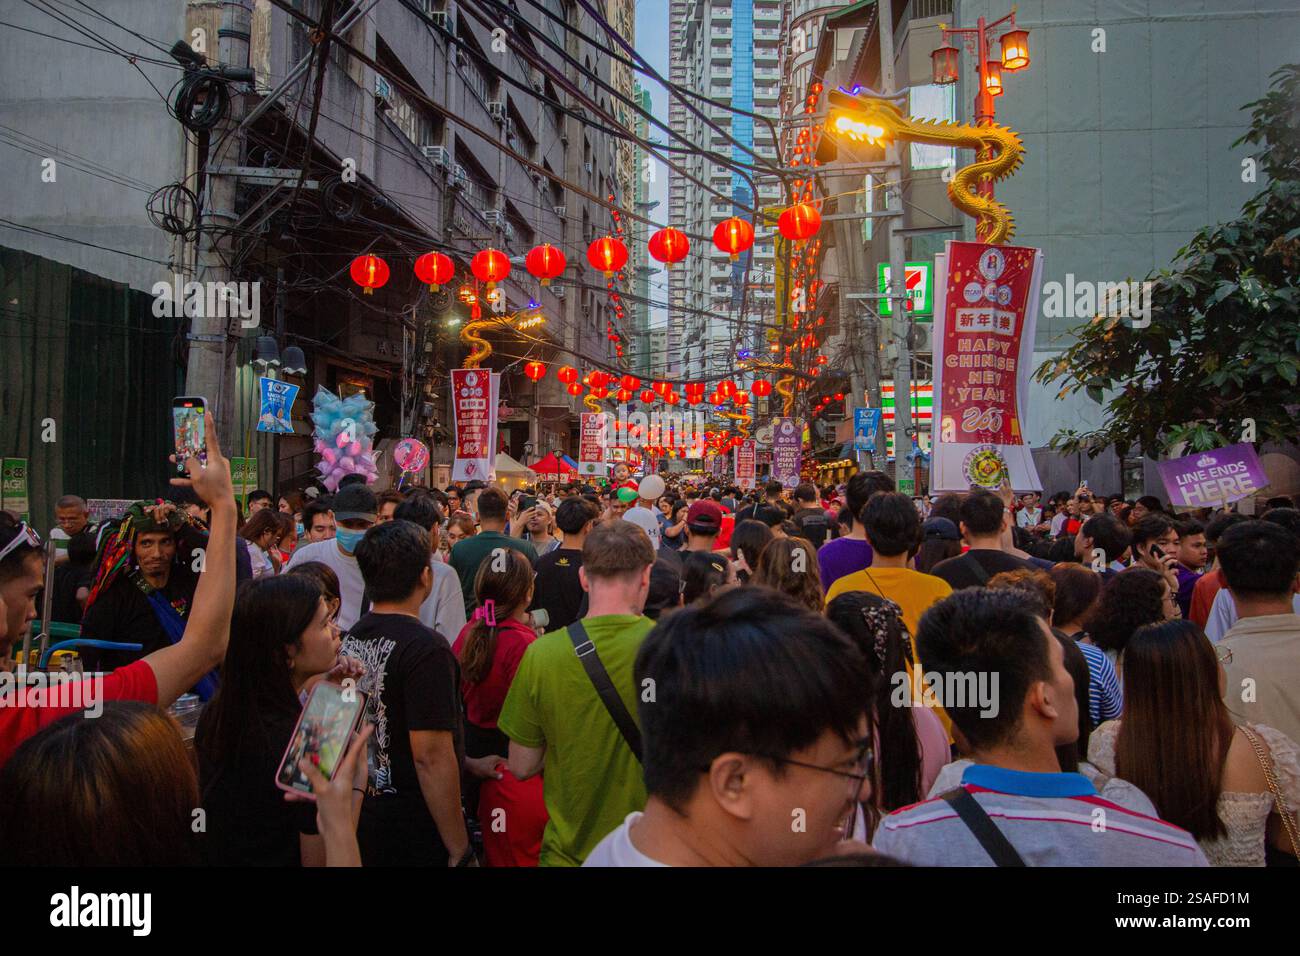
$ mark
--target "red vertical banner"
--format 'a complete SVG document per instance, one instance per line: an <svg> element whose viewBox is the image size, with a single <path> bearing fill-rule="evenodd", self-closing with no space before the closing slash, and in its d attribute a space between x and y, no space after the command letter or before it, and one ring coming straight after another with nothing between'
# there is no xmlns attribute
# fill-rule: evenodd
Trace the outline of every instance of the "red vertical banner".
<svg viewBox="0 0 1300 956"><path fill-rule="evenodd" d="M605 460L608 437L608 424L606 415L602 413L585 412L580 415L580 438L578 462L579 474L603 476L607 474L607 466Z"/></svg>
<svg viewBox="0 0 1300 956"><path fill-rule="evenodd" d="M486 369L453 369L451 373L456 444L456 453L452 473L452 480L489 480L494 472L497 405L497 377Z"/></svg>
<svg viewBox="0 0 1300 956"><path fill-rule="evenodd" d="M751 439L744 441L734 449L734 465L735 483L743 490L752 490L756 484L756 442Z"/></svg>
<svg viewBox="0 0 1300 956"><path fill-rule="evenodd" d="M1016 491L1042 490L1024 433L1042 264L1041 249L948 241L946 254L940 258L937 288L934 391L935 399L931 492L966 491L973 485L995 489L1006 477Z"/></svg>

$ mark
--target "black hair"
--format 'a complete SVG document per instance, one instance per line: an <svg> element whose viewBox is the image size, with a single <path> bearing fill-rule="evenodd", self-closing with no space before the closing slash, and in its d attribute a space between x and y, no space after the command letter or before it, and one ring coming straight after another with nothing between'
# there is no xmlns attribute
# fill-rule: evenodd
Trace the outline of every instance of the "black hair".
<svg viewBox="0 0 1300 956"><path fill-rule="evenodd" d="M1251 520L1248 516L1235 512L1228 512L1215 515L1206 525L1206 535L1208 543L1213 546L1228 528L1246 521Z"/></svg>
<svg viewBox="0 0 1300 956"><path fill-rule="evenodd" d="M1205 534L1205 526L1199 521L1193 518L1188 518L1174 521L1174 526L1180 538L1188 537Z"/></svg>
<svg viewBox="0 0 1300 956"><path fill-rule="evenodd" d="M1278 597L1290 594L1300 569L1300 539L1279 524L1265 520L1253 520L1228 528L1217 541L1216 553L1226 584L1232 591L1247 596Z"/></svg>
<svg viewBox="0 0 1300 956"><path fill-rule="evenodd" d="M1081 564L1058 563L1049 572L1056 587L1052 612L1053 625L1061 625L1085 621L1090 611L1098 601L1102 588L1102 577Z"/></svg>
<svg viewBox="0 0 1300 956"><path fill-rule="evenodd" d="M1096 645L1118 653L1123 651L1135 630L1144 625L1158 622L1164 619L1164 595L1167 584L1163 575L1147 568L1131 567L1112 577L1104 586L1099 600L1088 617L1086 629Z"/></svg>
<svg viewBox="0 0 1300 956"><path fill-rule="evenodd" d="M941 517L946 518L952 522L955 527L960 528L962 495L950 492L941 495L932 503L929 514L930 519Z"/></svg>
<svg viewBox="0 0 1300 956"><path fill-rule="evenodd" d="M780 526L786 519L786 515L783 509L769 505L760 505L755 508L754 512L753 519L765 525L770 528Z"/></svg>
<svg viewBox="0 0 1300 956"><path fill-rule="evenodd" d="M393 519L409 521L430 532L435 526L440 525L443 517L441 510L432 496L425 494L414 494L399 503L394 510Z"/></svg>
<svg viewBox="0 0 1300 956"><path fill-rule="evenodd" d="M394 520L372 526L357 545L355 556L371 599L375 602L400 601L410 596L417 586L423 572L429 568L431 552L429 533L414 523L404 520Z"/></svg>
<svg viewBox="0 0 1300 956"><path fill-rule="evenodd" d="M1279 525L1298 538L1300 538L1300 510L1289 507L1277 507L1269 510L1262 517L1263 521Z"/></svg>
<svg viewBox="0 0 1300 956"><path fill-rule="evenodd" d="M783 774L786 765L776 762L814 744L829 730L847 741L858 741L864 714L870 722L868 694L870 675L860 652L833 624L782 595L764 588L731 589L712 601L682 609L664 617L643 641L635 665L635 685L655 687L653 703L641 697L638 707L643 744L643 765L647 792L681 812L717 756L735 751L771 760L774 774Z"/></svg>
<svg viewBox="0 0 1300 956"><path fill-rule="evenodd" d="M1164 507L1159 498L1149 495L1138 497L1135 503L1143 505L1148 511L1158 513L1163 513Z"/></svg>
<svg viewBox="0 0 1300 956"><path fill-rule="evenodd" d="M507 495L500 489L493 486L484 488L480 493L477 502L478 516L491 520L502 520L506 518L509 502Z"/></svg>
<svg viewBox="0 0 1300 956"><path fill-rule="evenodd" d="M7 583L23 574L26 561L33 555L38 555L42 553L40 548L25 542L16 547L0 561L0 584ZM22 523L16 515L7 511L0 511L0 549L11 543L19 533L19 527Z"/></svg>
<svg viewBox="0 0 1300 956"><path fill-rule="evenodd" d="M255 489L247 495L247 503L251 506L254 502L262 500L273 501L273 497L268 491L261 489Z"/></svg>
<svg viewBox="0 0 1300 956"><path fill-rule="evenodd" d="M673 560L660 557L652 565L649 587L643 611L644 616L657 621L663 612L671 610L679 606L682 599L682 588L681 569L678 563Z"/></svg>
<svg viewBox="0 0 1300 956"><path fill-rule="evenodd" d="M1006 507L1001 498L987 490L977 490L970 493L962 502L960 508L960 519L970 534L984 536L996 534L1000 531L1005 514Z"/></svg>
<svg viewBox="0 0 1300 956"><path fill-rule="evenodd" d="M859 518L872 549L884 556L894 556L911 552L919 546L921 539L921 518L915 506L907 495L896 492L882 492L871 497L861 511Z"/></svg>
<svg viewBox="0 0 1300 956"><path fill-rule="evenodd" d="M313 500L305 505L302 512L302 520L304 527L304 532L309 532L316 516L321 515L328 515L332 510L328 502L319 500Z"/></svg>
<svg viewBox="0 0 1300 956"><path fill-rule="evenodd" d="M780 495L783 490L783 486L781 482L773 480L768 482L763 489L766 497L774 497Z"/></svg>
<svg viewBox="0 0 1300 956"><path fill-rule="evenodd" d="M1099 548L1103 551L1105 563L1118 560L1131 544L1131 535L1128 529L1119 518L1108 512L1092 515L1081 527L1081 534L1092 541L1094 548ZM1084 555L1084 561L1090 560L1090 555Z"/></svg>
<svg viewBox="0 0 1300 956"><path fill-rule="evenodd" d="M794 498L799 501L812 502L817 501L818 495L816 486L809 482L805 482L798 485L794 492Z"/></svg>
<svg viewBox="0 0 1300 956"><path fill-rule="evenodd" d="M599 508L586 499L579 497L570 497L562 500L556 510L555 517L556 526L565 534L578 534L590 522L597 519L600 513Z"/></svg>
<svg viewBox="0 0 1300 956"><path fill-rule="evenodd" d="M728 571L726 558L713 552L696 551L686 553L683 557L681 573L681 590L683 601L687 606L703 597L707 598L714 587L722 585L726 582Z"/></svg>
<svg viewBox="0 0 1300 956"><path fill-rule="evenodd" d="M338 482L338 489L342 489L349 486L359 484L365 485L367 478L363 475L354 473L345 476Z"/></svg>
<svg viewBox="0 0 1300 956"><path fill-rule="evenodd" d="M750 572L742 572L748 581L748 574L757 568L759 557L764 547L775 538L769 525L759 520L747 519L735 524L729 544L730 550L733 559L743 555Z"/></svg>
<svg viewBox="0 0 1300 956"><path fill-rule="evenodd" d="M1171 530L1176 530L1173 520L1161 512L1153 512L1144 516L1135 523L1132 528L1132 544L1135 554L1141 546L1150 541L1155 541Z"/></svg>
<svg viewBox="0 0 1300 956"><path fill-rule="evenodd" d="M1073 743L1059 745L1055 748L1061 771L1067 773L1077 772L1079 763L1087 760L1088 744L1093 728L1090 711L1090 686L1091 678L1087 660L1075 640L1054 630L1054 637L1060 642L1063 653L1063 666L1073 679L1079 728L1078 739Z"/></svg>
<svg viewBox="0 0 1300 956"><path fill-rule="evenodd" d="M846 502L854 521L856 522L869 498L877 492L885 491L890 492L895 491L894 480L881 471L865 471L856 473L849 479L846 488Z"/></svg>
<svg viewBox="0 0 1300 956"><path fill-rule="evenodd" d="M954 676L998 674L997 712L991 715L972 695L959 695L941 701L949 717L974 749L982 749L1011 739L1020 725L1024 700L1034 682L1051 680L1051 667L1043 622L1027 608L1022 595L1014 590L970 589L960 590L930 607L921 617L915 642L917 655L927 673Z"/></svg>

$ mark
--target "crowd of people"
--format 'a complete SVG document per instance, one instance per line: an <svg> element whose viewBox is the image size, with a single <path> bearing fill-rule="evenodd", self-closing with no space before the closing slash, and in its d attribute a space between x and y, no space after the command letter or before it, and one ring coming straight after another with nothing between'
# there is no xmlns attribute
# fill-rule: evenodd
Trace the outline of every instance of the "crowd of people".
<svg viewBox="0 0 1300 956"><path fill-rule="evenodd" d="M1156 498L1097 497L1085 486L1050 498L982 489L928 499L901 495L883 472L858 472L841 488L769 483L754 493L698 476L660 475L506 490L485 482L379 492L349 478L332 495L254 492L240 508L225 457L210 436L206 468L191 460L165 496L94 529L80 497L58 499L52 620L78 624L90 643L62 665L96 684L101 714L50 700L0 708L0 862L84 864L551 866L922 865L1296 866L1300 771L1300 512L1288 498L1263 501L1258 519L1230 509L1174 516ZM312 799L277 788L276 775L309 694L323 680L364 692L365 715L332 776L303 760ZM0 512L0 657L13 658L36 617L46 575L40 534ZM203 702L191 743L165 711L187 692ZM31 821L39 813L94 837L53 843Z"/></svg>

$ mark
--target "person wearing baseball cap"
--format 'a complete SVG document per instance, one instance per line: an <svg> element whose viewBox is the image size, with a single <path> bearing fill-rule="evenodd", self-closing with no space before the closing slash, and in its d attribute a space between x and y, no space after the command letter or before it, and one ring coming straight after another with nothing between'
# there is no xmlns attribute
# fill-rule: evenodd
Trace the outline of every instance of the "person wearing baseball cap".
<svg viewBox="0 0 1300 956"><path fill-rule="evenodd" d="M368 529L376 523L378 516L378 500L374 492L365 484L350 484L341 487L333 497L332 507L336 524L335 538L304 544L296 549L286 569L311 561L319 561L334 570L339 579L341 600L338 616L338 625L346 632L362 615L365 586L360 569L354 556L355 548Z"/></svg>
<svg viewBox="0 0 1300 956"><path fill-rule="evenodd" d="M637 497L622 517L642 528L647 534L657 553L662 548L662 526L656 502L663 495L665 488L664 480L657 473L644 477L636 488Z"/></svg>
<svg viewBox="0 0 1300 956"><path fill-rule="evenodd" d="M685 551L700 551L709 552L715 549L718 536L722 530L723 514L720 505L709 499L696 499L687 511L687 531L688 539Z"/></svg>

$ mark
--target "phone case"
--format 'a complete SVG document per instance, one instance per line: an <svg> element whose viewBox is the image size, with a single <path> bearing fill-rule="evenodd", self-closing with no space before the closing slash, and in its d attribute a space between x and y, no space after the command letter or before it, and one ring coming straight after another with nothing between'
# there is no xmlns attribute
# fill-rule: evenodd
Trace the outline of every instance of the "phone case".
<svg viewBox="0 0 1300 956"><path fill-rule="evenodd" d="M316 799L309 786L297 786L283 782L283 771L298 741L303 722L312 711L312 706L317 694L327 683L323 681L314 687L291 734L285 750L275 772L275 784L279 789L304 795L311 799ZM340 762L356 731L365 712L366 694L355 689L356 701L347 705L356 708L349 722L340 754ZM294 754L292 758L295 766L301 754ZM293 779L297 780L296 773Z"/></svg>

